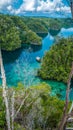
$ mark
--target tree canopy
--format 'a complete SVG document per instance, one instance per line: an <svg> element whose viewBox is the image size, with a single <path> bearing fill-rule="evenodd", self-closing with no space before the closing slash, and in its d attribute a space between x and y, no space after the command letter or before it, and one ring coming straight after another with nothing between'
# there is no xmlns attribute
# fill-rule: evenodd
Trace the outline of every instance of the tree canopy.
<svg viewBox="0 0 73 130"><path fill-rule="evenodd" d="M30 43L35 44L36 42L36 45L41 45L41 41L42 39L34 32L28 28L25 22L23 22L21 18L16 16L12 16L14 17L5 15L0 15L0 45L3 50L5 50L9 51L17 49L21 47L22 45L22 43L28 44L32 44Z"/></svg>
<svg viewBox="0 0 73 130"><path fill-rule="evenodd" d="M16 128L13 130L19 130L17 129L25 130L32 129L36 130L40 130L44 129L47 130L49 128L54 129L55 127L56 129L61 118L64 105L64 101L61 101L57 96L53 96L52 98L51 94L51 90L49 85L43 83L37 86L31 86L30 88L26 89L24 87L20 82L18 85L18 87L13 88L13 89L15 92L15 112L16 112L20 105L22 101L22 100L26 98L26 99L23 105L18 114L17 118L15 118L14 128ZM0 111L0 129L3 130L7 128L6 123L4 109L5 111L5 108L2 96L0 98L0 106L1 104ZM9 97L11 94L12 88L8 90L9 92ZM0 87L0 95L2 94L2 90ZM26 96L28 95L29 95L27 99Z"/></svg>
<svg viewBox="0 0 73 130"><path fill-rule="evenodd" d="M21 43L19 36L19 33L16 27L15 28L13 21L8 17L4 16L0 18L0 40L1 48L5 50L10 50L8 51L12 50L16 50L15 49L20 47L21 46L20 42Z"/></svg>
<svg viewBox="0 0 73 130"><path fill-rule="evenodd" d="M68 77L71 67L71 66L73 59L73 38L66 38L68 39L61 38L63 39L59 39L59 41L51 47L50 51L47 52L43 58L40 70L38 72L39 76L41 76L41 78L46 79L53 79L58 81L62 81L66 83L67 83Z"/></svg>
<svg viewBox="0 0 73 130"><path fill-rule="evenodd" d="M5 50L9 51L17 49L21 47L23 43L24 44L32 44L41 45L42 43L42 37L46 36L48 34L48 30L49 31L51 35L55 36L59 32L62 27L69 28L67 27L72 27L73 25L73 23L71 19L59 19L53 18L55 19L47 18L40 18L26 17L12 16L0 14L0 44L3 50ZM54 31L55 33L52 32ZM66 21L68 22L65 22Z"/></svg>

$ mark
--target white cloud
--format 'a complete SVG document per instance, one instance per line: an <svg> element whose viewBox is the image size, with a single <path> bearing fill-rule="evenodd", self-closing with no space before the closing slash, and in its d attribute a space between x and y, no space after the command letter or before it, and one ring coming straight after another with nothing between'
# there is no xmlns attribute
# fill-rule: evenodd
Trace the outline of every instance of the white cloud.
<svg viewBox="0 0 73 130"><path fill-rule="evenodd" d="M26 11L34 11L35 7L35 0L24 0L24 2L21 7L21 9L25 10Z"/></svg>
<svg viewBox="0 0 73 130"><path fill-rule="evenodd" d="M13 9L12 5L8 5L7 7L7 11L8 11L12 14L16 13L15 12L15 9Z"/></svg>
<svg viewBox="0 0 73 130"><path fill-rule="evenodd" d="M12 1L13 0L0 0L0 9L2 9L6 6L10 4Z"/></svg>
<svg viewBox="0 0 73 130"><path fill-rule="evenodd" d="M15 10L12 11L16 13L14 14L18 14L28 11L33 11L37 10L35 11L48 12L55 12L55 11L59 12L59 11L63 13L66 12L70 13L68 12L70 12L70 8L64 5L64 3L62 3L62 0L52 0L54 1L49 0L43 1L45 0L23 0L23 2L19 9Z"/></svg>
<svg viewBox="0 0 73 130"><path fill-rule="evenodd" d="M34 11L35 9L35 0L23 0L23 2L19 9L15 10L15 13L18 14L22 12L29 11Z"/></svg>
<svg viewBox="0 0 73 130"><path fill-rule="evenodd" d="M23 2L18 9L14 8L12 5L12 3L14 0L0 0L0 11L2 8L6 8L8 12L9 10L10 13L17 14L21 14L27 11L31 11L34 12L35 11L40 12L38 11L45 12L50 12L48 13L59 12L57 13L61 12L67 14L65 13L70 13L70 8L65 5L64 4L62 1L63 0L45 0L47 1L41 0L23 0ZM19 0L16 0L17 1Z"/></svg>
<svg viewBox="0 0 73 130"><path fill-rule="evenodd" d="M70 12L70 8L64 5L61 0L56 0L50 1L52 0L47 0L46 2L42 0L42 1L39 0L39 6L37 7L37 11L45 11L50 12L59 11L57 12L61 11L65 11Z"/></svg>
<svg viewBox="0 0 73 130"><path fill-rule="evenodd" d="M10 5L6 7L8 8L7 9L10 11L12 10L12 6Z"/></svg>

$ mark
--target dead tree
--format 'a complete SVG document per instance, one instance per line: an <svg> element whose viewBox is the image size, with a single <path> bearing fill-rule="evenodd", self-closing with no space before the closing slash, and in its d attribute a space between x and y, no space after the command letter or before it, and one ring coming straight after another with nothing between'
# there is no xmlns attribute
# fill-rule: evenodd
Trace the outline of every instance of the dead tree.
<svg viewBox="0 0 73 130"><path fill-rule="evenodd" d="M2 83L3 97L6 109L6 118L8 129L9 130L11 130L10 123L10 113L9 108L8 97L8 93L6 83L6 78L3 64L1 52L1 48L0 50L0 63L1 73Z"/></svg>
<svg viewBox="0 0 73 130"><path fill-rule="evenodd" d="M66 0L68 4L69 5L71 10L72 18L73 20L73 0Z"/></svg>
<svg viewBox="0 0 73 130"><path fill-rule="evenodd" d="M62 119L58 128L58 130L65 130L66 125L68 118L72 116L73 115L72 111L73 107L73 102L70 108L69 114L68 112L69 98L70 89L71 81L73 74L73 64L72 62L72 66L71 70L68 81L67 86L66 95L66 99L64 108L63 115Z"/></svg>
<svg viewBox="0 0 73 130"><path fill-rule="evenodd" d="M11 98L9 95L9 90L6 83L6 77L4 68L2 56L1 49L0 47L0 66L1 72L2 84L2 88L3 92L2 90L3 94L3 97L5 105L6 114L6 118L8 130L14 130L14 119L16 118L24 104L26 100L29 96L31 94L26 94L24 98L20 103L20 105L18 109L18 111L17 109L15 113L15 109L14 107L15 99L15 92L12 88L11 91ZM32 102L30 102L29 106L30 106ZM26 90L27 92L27 89ZM10 101L12 102L9 102Z"/></svg>

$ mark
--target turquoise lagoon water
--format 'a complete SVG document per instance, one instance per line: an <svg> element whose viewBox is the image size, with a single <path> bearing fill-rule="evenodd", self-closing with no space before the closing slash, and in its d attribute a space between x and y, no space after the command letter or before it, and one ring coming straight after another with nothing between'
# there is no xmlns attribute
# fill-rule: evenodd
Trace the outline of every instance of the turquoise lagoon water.
<svg viewBox="0 0 73 130"><path fill-rule="evenodd" d="M42 45L41 47L30 45L32 46L24 46L24 47L13 52L2 52L3 54L3 58L4 64L7 80L8 87L9 86L18 86L16 85L20 82L25 85L24 86L28 87L32 85L35 85L45 82L49 84L50 84L52 90L52 94L61 94L62 98L66 96L65 95L66 85L64 83L60 82L58 82L50 80L46 81L42 80L38 77L37 76L37 70L40 66L40 62L39 64L36 60L36 57L39 56L42 58L46 51L50 49L50 48L54 43L54 37L52 37L48 32L48 34L42 41ZM66 29L62 28L58 35L61 36L67 37L71 35L73 35L73 28ZM73 93L72 89L71 91L70 98L72 98ZM1 78L0 80L1 82Z"/></svg>

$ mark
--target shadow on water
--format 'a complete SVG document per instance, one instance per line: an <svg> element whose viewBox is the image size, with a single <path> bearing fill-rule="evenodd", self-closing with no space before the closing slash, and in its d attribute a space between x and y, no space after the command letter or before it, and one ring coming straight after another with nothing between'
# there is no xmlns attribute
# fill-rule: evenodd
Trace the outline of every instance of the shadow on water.
<svg viewBox="0 0 73 130"><path fill-rule="evenodd" d="M42 45L36 45L30 44L32 45L27 44L29 45L25 44L22 44L22 49L26 49L25 50L27 49L29 52L36 52L41 50L42 49Z"/></svg>
<svg viewBox="0 0 73 130"><path fill-rule="evenodd" d="M53 37L58 35L61 30L61 29L56 30L54 29L49 29L50 36L51 34Z"/></svg>
<svg viewBox="0 0 73 130"><path fill-rule="evenodd" d="M19 50L9 52L7 51L2 51L3 60L4 64L12 63L17 59L18 59L22 51L22 49L17 49Z"/></svg>
<svg viewBox="0 0 73 130"><path fill-rule="evenodd" d="M37 35L43 38L44 38L48 35L48 31L47 33L37 33Z"/></svg>
<svg viewBox="0 0 73 130"><path fill-rule="evenodd" d="M23 50L25 51L26 49L29 53L34 52L36 52L42 49L42 45L38 46L39 45L28 45L24 44L21 46L23 47L14 51L9 52L7 51L2 51L3 59L4 64L12 63L16 62L14 61L17 60L20 56Z"/></svg>

